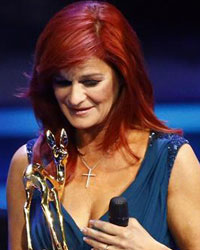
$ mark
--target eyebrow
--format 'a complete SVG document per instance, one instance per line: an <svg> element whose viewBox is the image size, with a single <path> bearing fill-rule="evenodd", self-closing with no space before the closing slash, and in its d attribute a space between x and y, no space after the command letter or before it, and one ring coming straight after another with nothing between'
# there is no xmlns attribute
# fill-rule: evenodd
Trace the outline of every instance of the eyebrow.
<svg viewBox="0 0 200 250"><path fill-rule="evenodd" d="M88 74L80 76L79 79L80 80L82 81L92 77L100 77L102 80L102 78L104 75L100 73L95 73L91 74ZM63 76L59 74L60 75L55 75L54 78L56 80L66 80L65 76Z"/></svg>
<svg viewBox="0 0 200 250"><path fill-rule="evenodd" d="M81 81L82 80L87 79L93 77L103 77L103 74L99 73L92 73L94 74L89 74L80 76Z"/></svg>

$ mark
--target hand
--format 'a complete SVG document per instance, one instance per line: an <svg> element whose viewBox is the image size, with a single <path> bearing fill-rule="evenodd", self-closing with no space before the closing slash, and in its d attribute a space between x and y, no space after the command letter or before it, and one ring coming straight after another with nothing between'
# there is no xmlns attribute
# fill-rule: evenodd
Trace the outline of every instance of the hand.
<svg viewBox="0 0 200 250"><path fill-rule="evenodd" d="M94 220L90 221L90 226L94 228L85 227L82 231L85 236L84 241L95 249L101 250L105 249L114 250L126 249L127 250L139 250L162 249L161 244L156 241L152 237L140 224L135 218L130 218L129 223L127 227L122 227L106 222L98 220ZM163 249L168 249L167 247Z"/></svg>

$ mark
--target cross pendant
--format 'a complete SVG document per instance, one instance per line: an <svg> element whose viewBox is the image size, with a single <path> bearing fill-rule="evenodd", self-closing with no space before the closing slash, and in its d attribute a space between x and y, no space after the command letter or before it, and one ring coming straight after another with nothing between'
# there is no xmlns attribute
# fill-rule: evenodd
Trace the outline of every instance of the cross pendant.
<svg viewBox="0 0 200 250"><path fill-rule="evenodd" d="M86 188L88 188L90 180L90 177L95 177L96 175L91 173L92 171L92 169L89 169L88 174L82 174L82 176L87 176Z"/></svg>

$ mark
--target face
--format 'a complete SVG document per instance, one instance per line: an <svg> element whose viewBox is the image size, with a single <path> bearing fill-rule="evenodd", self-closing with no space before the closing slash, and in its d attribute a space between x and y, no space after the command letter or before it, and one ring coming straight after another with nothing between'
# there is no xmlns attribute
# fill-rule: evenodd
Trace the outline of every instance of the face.
<svg viewBox="0 0 200 250"><path fill-rule="evenodd" d="M79 66L75 67L68 71L64 70L65 69L61 70L59 75L54 78L54 90L55 96L62 111L67 119L71 124L73 126L78 129L87 129L104 122L116 99L118 94L118 85L117 78L113 70L108 64L101 60L97 58L91 58Z"/></svg>

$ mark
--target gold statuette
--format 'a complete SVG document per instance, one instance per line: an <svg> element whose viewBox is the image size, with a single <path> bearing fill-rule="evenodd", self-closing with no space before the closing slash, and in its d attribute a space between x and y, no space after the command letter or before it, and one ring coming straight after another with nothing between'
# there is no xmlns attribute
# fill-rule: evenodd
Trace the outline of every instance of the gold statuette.
<svg viewBox="0 0 200 250"><path fill-rule="evenodd" d="M60 136L60 144L58 147L56 144L55 138L49 129L46 133L47 142L52 151L54 160L56 167L56 177L52 176L46 171L44 166L43 166L38 163L33 164L29 164L24 173L23 177L23 181L25 189L26 195L26 201L24 205L24 211L26 227L27 238L28 250L33 250L31 237L30 214L31 203L33 195L35 189L40 191L41 199L41 207L48 225L49 231L51 236L52 246L54 250L68 250L64 229L63 216L61 211L60 200L64 191L66 176L65 166L66 166L68 154L66 147L68 143L68 138L65 130L62 128ZM57 216L58 214L59 225L62 237L62 242L59 241L59 238L55 229L54 220L50 207L50 202L53 202L55 205Z"/></svg>

